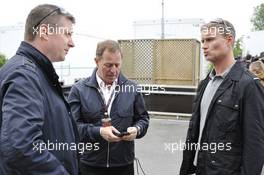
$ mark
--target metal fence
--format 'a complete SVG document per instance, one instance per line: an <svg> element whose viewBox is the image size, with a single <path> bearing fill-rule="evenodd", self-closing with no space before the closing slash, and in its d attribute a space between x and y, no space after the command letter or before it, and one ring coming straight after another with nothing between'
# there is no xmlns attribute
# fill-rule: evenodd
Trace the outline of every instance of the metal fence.
<svg viewBox="0 0 264 175"><path fill-rule="evenodd" d="M198 84L200 75L200 42L194 39L166 39L162 40L150 39L139 39L135 40L119 40L123 54L122 71L128 78L134 80L140 84L151 84L174 85L190 85L195 86Z"/></svg>

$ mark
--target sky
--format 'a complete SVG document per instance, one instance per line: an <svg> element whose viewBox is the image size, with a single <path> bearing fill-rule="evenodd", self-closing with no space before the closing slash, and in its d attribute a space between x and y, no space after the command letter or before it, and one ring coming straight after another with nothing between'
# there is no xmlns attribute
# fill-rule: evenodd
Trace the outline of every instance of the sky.
<svg viewBox="0 0 264 175"><path fill-rule="evenodd" d="M64 62L55 64L55 67L60 77L66 77L72 82L74 77L86 77L92 72L94 65L94 57L97 42L106 39L122 40L123 39L133 39L135 33L134 32L133 22L143 20L159 20L162 16L162 0L81 0L23 0L5 0L1 3L0 18L0 27L5 26L14 26L25 23L27 16L31 9L40 4L48 3L58 5L73 14L76 19L76 24L73 31L77 34L86 34L84 35L74 35L75 48L71 49ZM254 11L254 7L263 3L263 0L223 0L219 1L211 0L164 0L164 15L165 19L174 19L197 18L202 19L206 22L218 18L222 18L230 21L235 26L238 37L248 34L252 28L250 21ZM7 35L5 39L0 40L0 49L4 50L9 59L15 52L20 42L19 38L23 39L23 34L21 30L20 37ZM12 39L17 41L13 44ZM166 34L166 25L165 32Z"/></svg>
<svg viewBox="0 0 264 175"><path fill-rule="evenodd" d="M52 0L27 0L23 1L19 0L6 0L1 3L0 20L0 26L12 25L25 22L27 15L32 8L39 4L50 3L58 5L62 7L73 14L77 18L76 30L99 38L110 38L112 39L133 38L133 21L144 20L161 19L161 0L86 0L88 1L80 0L62 0L58 1ZM260 0L223 0L219 1L211 0L185 0L181 1L173 0L164 0L164 14L165 18L201 18L207 21L220 17L228 20L233 23L237 31L237 36L241 36L251 31L252 26L250 22L253 13L254 7L264 2Z"/></svg>

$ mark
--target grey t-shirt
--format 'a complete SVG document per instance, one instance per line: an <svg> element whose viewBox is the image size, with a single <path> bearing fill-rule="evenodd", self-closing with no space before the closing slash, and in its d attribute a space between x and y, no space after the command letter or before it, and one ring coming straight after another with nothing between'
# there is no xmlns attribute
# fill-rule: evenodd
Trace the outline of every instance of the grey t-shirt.
<svg viewBox="0 0 264 175"><path fill-rule="evenodd" d="M200 143L201 137L205 123L208 111L208 109L215 94L217 90L225 78L228 73L229 73L231 69L234 64L233 64L228 68L220 75L215 75L215 70L212 70L209 76L210 79L207 85L202 98L200 108L200 127L199 138L198 143ZM197 165L197 160L199 148L198 150L197 148L194 161L194 165ZM201 144L200 146L202 146Z"/></svg>

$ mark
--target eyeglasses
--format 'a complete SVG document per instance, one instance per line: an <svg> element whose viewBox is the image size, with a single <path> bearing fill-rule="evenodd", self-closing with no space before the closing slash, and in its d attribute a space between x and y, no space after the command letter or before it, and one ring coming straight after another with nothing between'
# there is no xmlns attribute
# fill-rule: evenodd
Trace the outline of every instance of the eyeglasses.
<svg viewBox="0 0 264 175"><path fill-rule="evenodd" d="M210 21L210 23L221 24L219 25L224 25L225 29L225 31L228 27L225 21L221 18L218 18L212 21Z"/></svg>
<svg viewBox="0 0 264 175"><path fill-rule="evenodd" d="M218 18L214 20L209 22L210 23L212 23L224 26L225 35L229 35L229 34L233 36L235 39L235 34L236 36L235 31L233 27L233 26L228 23L228 26L226 22L226 21L221 18Z"/></svg>
<svg viewBox="0 0 264 175"><path fill-rule="evenodd" d="M41 24L41 22L42 22L48 17L58 12L61 14L66 14L67 13L63 8L57 7L57 8L53 10L39 20L38 24L37 22L36 25L33 27L35 28Z"/></svg>

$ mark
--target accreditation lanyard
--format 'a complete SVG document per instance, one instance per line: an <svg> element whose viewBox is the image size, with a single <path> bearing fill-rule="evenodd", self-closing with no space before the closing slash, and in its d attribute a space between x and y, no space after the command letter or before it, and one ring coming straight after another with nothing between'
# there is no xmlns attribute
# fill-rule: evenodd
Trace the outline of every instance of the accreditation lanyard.
<svg viewBox="0 0 264 175"><path fill-rule="evenodd" d="M112 99L114 96L115 92L115 88L113 89L111 94L107 102L106 101L106 100L102 91L101 88L98 88L98 90L104 102L104 113L105 117L109 117L108 113L108 109L112 100Z"/></svg>

